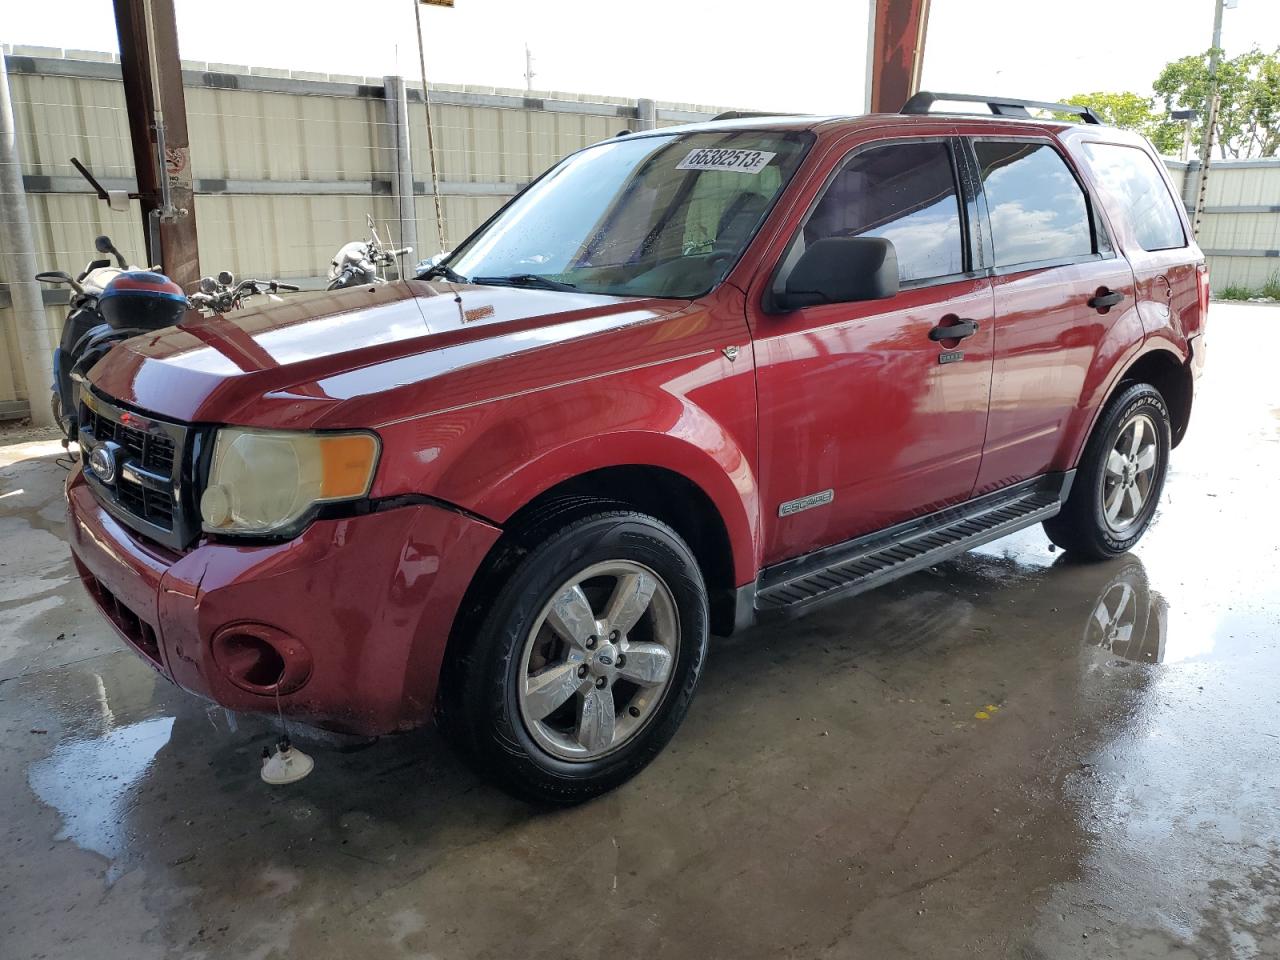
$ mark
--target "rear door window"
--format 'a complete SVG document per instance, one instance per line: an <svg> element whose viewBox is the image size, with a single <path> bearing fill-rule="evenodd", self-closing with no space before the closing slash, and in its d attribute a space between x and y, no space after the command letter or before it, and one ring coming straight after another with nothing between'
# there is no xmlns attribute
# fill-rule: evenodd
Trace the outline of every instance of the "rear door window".
<svg viewBox="0 0 1280 960"><path fill-rule="evenodd" d="M1090 167L1109 202L1108 211L1123 217L1129 224L1139 245L1145 250L1152 251L1186 247L1186 238L1181 219L1166 183L1149 155L1139 148L1115 144L1087 143L1084 148Z"/></svg>
<svg viewBox="0 0 1280 960"><path fill-rule="evenodd" d="M895 246L901 282L922 281L960 273L965 269L960 210L950 152L946 142L915 141L882 145L860 151L845 164L829 184L788 256L790 263L810 244L829 237L875 237L889 239Z"/></svg>
<svg viewBox="0 0 1280 960"><path fill-rule="evenodd" d="M1082 189L1063 158L1053 146L1046 143L980 140L973 144L979 166L989 214L996 268L1066 261L1094 254L1094 246L1087 202Z"/></svg>

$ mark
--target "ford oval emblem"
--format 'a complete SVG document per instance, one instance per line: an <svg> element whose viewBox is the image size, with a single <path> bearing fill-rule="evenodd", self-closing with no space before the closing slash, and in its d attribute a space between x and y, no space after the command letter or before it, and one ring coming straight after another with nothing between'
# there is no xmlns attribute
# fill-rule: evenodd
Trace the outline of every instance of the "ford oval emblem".
<svg viewBox="0 0 1280 960"><path fill-rule="evenodd" d="M613 661L611 657L607 654L602 653L596 657L596 660L603 665L607 666L612 665Z"/></svg>
<svg viewBox="0 0 1280 960"><path fill-rule="evenodd" d="M89 458L89 467L98 479L105 484L112 484L116 478L117 464L114 443L104 442L94 446Z"/></svg>

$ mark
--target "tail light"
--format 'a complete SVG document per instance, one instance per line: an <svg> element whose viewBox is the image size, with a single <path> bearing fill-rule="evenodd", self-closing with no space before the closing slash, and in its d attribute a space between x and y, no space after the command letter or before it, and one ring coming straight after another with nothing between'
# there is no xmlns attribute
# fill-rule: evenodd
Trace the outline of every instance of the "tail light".
<svg viewBox="0 0 1280 960"><path fill-rule="evenodd" d="M1197 268L1197 281L1200 311L1200 323L1202 327L1207 318L1210 296L1210 286L1207 264L1199 264Z"/></svg>

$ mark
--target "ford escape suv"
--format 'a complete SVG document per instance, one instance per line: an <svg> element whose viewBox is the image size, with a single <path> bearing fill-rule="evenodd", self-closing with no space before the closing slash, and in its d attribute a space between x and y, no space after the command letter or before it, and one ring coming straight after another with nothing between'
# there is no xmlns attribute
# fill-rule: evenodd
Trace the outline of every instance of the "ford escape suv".
<svg viewBox="0 0 1280 960"><path fill-rule="evenodd" d="M354 288L235 315L200 318L123 344L92 371L79 423L83 463L67 481L70 541L80 576L102 611L146 662L178 686L237 711L273 711L325 728L376 736L438 719L477 767L521 797L576 802L622 783L660 752L685 715L707 656L709 635L792 617L1037 522L1060 547L1087 559L1116 556L1139 540L1155 513L1171 452L1187 430L1209 296L1205 264L1159 159L1142 137L1105 127L1078 107L1079 122L1033 120L1023 102L979 99L991 115L940 114L920 93L896 116L740 118L619 136L571 155L523 190L444 261L413 280Z"/></svg>

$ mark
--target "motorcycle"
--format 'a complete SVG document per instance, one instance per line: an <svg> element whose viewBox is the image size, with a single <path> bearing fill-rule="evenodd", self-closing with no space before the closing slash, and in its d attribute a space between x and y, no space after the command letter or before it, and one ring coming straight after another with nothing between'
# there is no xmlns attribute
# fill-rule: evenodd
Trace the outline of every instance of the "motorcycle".
<svg viewBox="0 0 1280 960"><path fill-rule="evenodd" d="M383 246L371 215L366 215L371 237L364 241L353 241L342 246L331 261L326 290L336 290L368 284L381 284L386 282L385 267L397 262L398 258L413 253L413 247L388 249Z"/></svg>
<svg viewBox="0 0 1280 960"><path fill-rule="evenodd" d="M297 291L298 287L277 281L248 279L238 282L226 271L201 279L200 290L189 297L157 269L147 270L129 266L109 237L97 236L94 246L99 253L111 253L117 265L106 259L93 260L75 279L62 271L47 271L36 275L38 281L72 288L71 306L64 321L60 342L53 355L53 382L51 388L51 410L66 442L78 440L78 418L80 390L90 369L120 341L178 324L188 309L196 308L208 317L242 308L249 297L264 294L277 300L276 292Z"/></svg>
<svg viewBox="0 0 1280 960"><path fill-rule="evenodd" d="M275 280L244 279L237 283L233 274L227 271L221 271L215 277L207 276L200 279L199 290L188 296L191 306L201 311L205 317L226 313L243 308L245 300L252 296L266 295L270 301L281 302L278 292L299 292L298 286Z"/></svg>
<svg viewBox="0 0 1280 960"><path fill-rule="evenodd" d="M68 441L77 439L79 384L90 368L117 342L176 322L185 308L185 300L180 306L173 296L182 293L160 274L129 266L108 235L95 238L95 250L101 254L110 254L115 260L100 258L92 261L75 278L62 271L46 271L35 275L37 281L71 288L70 306L52 362L53 377L50 402L55 421ZM130 275L157 278L150 286L156 289L140 295L149 300L157 289L160 293L141 315L115 309L124 287L107 296L117 278Z"/></svg>

